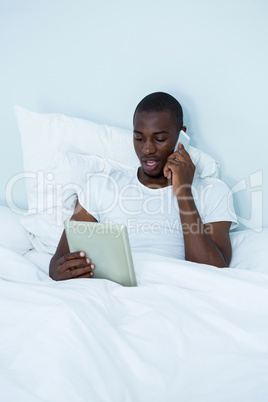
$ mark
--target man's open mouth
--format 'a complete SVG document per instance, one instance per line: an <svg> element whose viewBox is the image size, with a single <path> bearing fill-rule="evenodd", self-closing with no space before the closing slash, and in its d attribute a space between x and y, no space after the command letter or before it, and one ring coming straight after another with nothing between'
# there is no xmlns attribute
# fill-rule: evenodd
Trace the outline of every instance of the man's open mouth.
<svg viewBox="0 0 268 402"><path fill-rule="evenodd" d="M153 160L145 160L147 161L142 161L143 168L146 170L150 170L150 171L155 169L159 164L159 161Z"/></svg>

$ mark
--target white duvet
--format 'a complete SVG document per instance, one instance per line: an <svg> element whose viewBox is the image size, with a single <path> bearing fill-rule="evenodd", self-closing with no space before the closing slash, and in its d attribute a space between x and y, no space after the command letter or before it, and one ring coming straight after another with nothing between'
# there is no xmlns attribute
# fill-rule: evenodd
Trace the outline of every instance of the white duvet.
<svg viewBox="0 0 268 402"><path fill-rule="evenodd" d="M1 402L41 401L70 402L238 402L268 402L268 274L239 269L221 269L199 264L142 254L134 256L139 286L135 288L126 288L109 281L97 279L78 279L60 282L51 281L47 273L50 256L32 251L23 256L1 247L0 290L0 384Z"/></svg>

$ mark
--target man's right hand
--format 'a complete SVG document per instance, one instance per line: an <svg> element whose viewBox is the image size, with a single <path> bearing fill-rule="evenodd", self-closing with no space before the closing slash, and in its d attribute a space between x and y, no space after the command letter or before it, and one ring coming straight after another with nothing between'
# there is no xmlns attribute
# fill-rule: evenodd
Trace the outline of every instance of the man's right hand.
<svg viewBox="0 0 268 402"><path fill-rule="evenodd" d="M95 267L91 262L89 258L86 258L84 251L70 253L70 252L65 232L65 229L63 232L56 251L50 262L49 269L49 274L51 278L58 281L63 280L77 278L92 278ZM84 209L77 200L75 210L71 219L73 220L80 221L97 222L97 220ZM84 267L76 267L82 265Z"/></svg>
<svg viewBox="0 0 268 402"><path fill-rule="evenodd" d="M85 252L74 252L72 253L68 253L59 258L53 265L53 269L50 270L50 274L51 278L58 281L60 280L64 280L78 278L89 278L93 277L93 272L95 268L95 265L91 263L90 259L85 257ZM81 267L77 266L84 265Z"/></svg>

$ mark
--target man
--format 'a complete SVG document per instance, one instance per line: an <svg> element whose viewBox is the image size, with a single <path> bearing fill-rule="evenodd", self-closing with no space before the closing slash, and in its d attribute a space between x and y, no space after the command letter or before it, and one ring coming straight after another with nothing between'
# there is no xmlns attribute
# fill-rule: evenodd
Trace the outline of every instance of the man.
<svg viewBox="0 0 268 402"><path fill-rule="evenodd" d="M141 165L138 170L132 169L121 171L112 170L107 177L95 175L90 183L90 193L86 197L84 193L78 194L78 200L72 219L79 221L125 223L128 229L132 249L139 251L145 249L152 252L218 267L228 267L231 259L231 245L229 235L229 230L232 222L237 223L230 203L229 190L225 184L216 179L202 179L195 174L195 167L188 153L180 142L179 149L174 152L174 148L181 130L186 131L183 121L183 114L181 106L177 100L170 95L162 92L147 95L138 105L134 114L134 146ZM74 278L92 278L95 267L83 251L70 254L65 232L63 232L60 242L50 264L50 276L57 281ZM85 264L80 268L76 267Z"/></svg>

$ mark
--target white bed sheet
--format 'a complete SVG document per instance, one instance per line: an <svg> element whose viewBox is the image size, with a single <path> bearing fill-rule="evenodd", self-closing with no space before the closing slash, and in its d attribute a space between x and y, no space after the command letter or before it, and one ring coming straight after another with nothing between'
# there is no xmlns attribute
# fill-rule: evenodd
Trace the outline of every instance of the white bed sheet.
<svg viewBox="0 0 268 402"><path fill-rule="evenodd" d="M126 288L109 281L97 279L79 279L60 282L52 281L47 274L49 255L29 251L25 257L3 247L0 251L0 343L1 347L0 366L1 400L6 402L27 401L77 402L82 401L143 402L227 402L268 402L268 275L247 270L223 269L145 254L133 255L139 286L135 288Z"/></svg>

